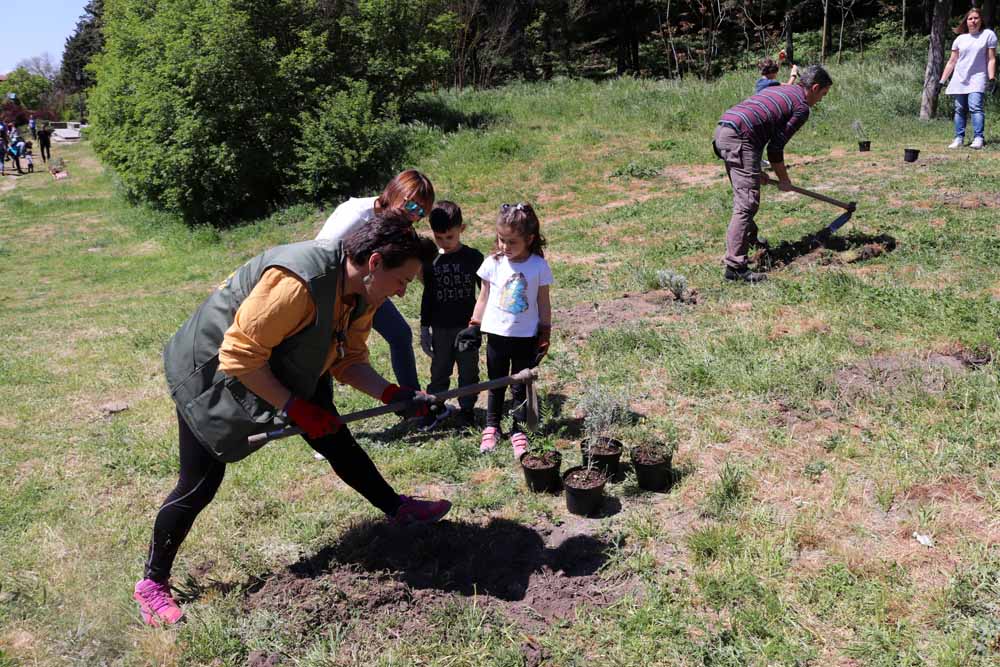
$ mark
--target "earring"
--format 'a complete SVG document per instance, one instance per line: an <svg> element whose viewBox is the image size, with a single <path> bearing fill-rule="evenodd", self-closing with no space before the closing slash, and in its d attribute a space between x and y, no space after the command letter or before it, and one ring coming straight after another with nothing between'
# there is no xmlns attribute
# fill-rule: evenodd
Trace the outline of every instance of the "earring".
<svg viewBox="0 0 1000 667"><path fill-rule="evenodd" d="M365 286L370 286L373 280L373 276L369 273L369 274L365 275L362 281Z"/></svg>

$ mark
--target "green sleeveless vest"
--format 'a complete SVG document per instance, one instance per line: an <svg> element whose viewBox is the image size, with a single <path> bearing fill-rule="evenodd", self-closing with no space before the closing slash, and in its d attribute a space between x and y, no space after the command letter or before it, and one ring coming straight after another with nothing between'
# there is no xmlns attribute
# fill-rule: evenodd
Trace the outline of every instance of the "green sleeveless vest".
<svg viewBox="0 0 1000 667"><path fill-rule="evenodd" d="M313 396L324 370L324 364L334 337L334 309L338 283L346 257L341 243L331 244L318 241L306 241L273 248L251 259L227 278L169 340L164 351L164 362L168 387L182 417L200 441L217 460L230 463L244 458L260 447L248 445L246 437L285 426L277 409L250 391L237 380L219 371L219 349L226 331L234 321L235 313L268 268L280 267L298 276L307 287L316 307L316 321L274 348L268 363L275 376L298 397L308 399ZM352 322L365 312L367 306L360 297L350 318Z"/></svg>

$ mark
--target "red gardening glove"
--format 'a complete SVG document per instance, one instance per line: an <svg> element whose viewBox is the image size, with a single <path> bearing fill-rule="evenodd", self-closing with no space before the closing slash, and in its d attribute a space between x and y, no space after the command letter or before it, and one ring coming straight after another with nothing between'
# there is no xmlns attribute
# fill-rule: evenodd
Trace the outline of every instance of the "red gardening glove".
<svg viewBox="0 0 1000 667"><path fill-rule="evenodd" d="M536 357L534 361L534 365L537 366L547 354L550 346L551 329L551 325L539 325L536 348Z"/></svg>
<svg viewBox="0 0 1000 667"><path fill-rule="evenodd" d="M334 413L313 403L293 396L285 405L284 410L293 423L302 429L308 437L315 439L334 434L344 425L341 419Z"/></svg>
<svg viewBox="0 0 1000 667"><path fill-rule="evenodd" d="M433 401L432 397L425 394L418 393L418 391L409 387L404 387L394 384L389 384L383 392L380 400L387 405L393 403L405 401L412 401L411 406L396 413L400 416L406 418L423 417L428 415L430 410L430 406Z"/></svg>

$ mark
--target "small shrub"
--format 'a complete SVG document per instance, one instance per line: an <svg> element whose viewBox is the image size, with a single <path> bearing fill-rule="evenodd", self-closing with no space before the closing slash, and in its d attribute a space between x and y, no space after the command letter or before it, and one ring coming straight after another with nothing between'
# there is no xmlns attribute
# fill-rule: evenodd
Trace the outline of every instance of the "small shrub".
<svg viewBox="0 0 1000 667"><path fill-rule="evenodd" d="M630 162L617 168L611 173L610 177L628 179L634 178L642 180L652 179L659 175L662 167L631 161Z"/></svg>
<svg viewBox="0 0 1000 667"><path fill-rule="evenodd" d="M826 463L822 461L812 461L805 466L803 471L807 478L814 483L819 481L823 473L828 467Z"/></svg>
<svg viewBox="0 0 1000 667"><path fill-rule="evenodd" d="M579 409L584 415L584 431L588 440L609 435L615 427L631 425L632 421L632 415L629 405L629 397L625 391L612 389L596 382L585 394L578 405Z"/></svg>

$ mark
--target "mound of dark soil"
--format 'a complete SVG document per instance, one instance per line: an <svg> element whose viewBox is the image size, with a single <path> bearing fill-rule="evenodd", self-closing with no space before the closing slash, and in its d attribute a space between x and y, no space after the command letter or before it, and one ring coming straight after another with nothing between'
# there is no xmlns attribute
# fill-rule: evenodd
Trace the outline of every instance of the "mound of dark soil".
<svg viewBox="0 0 1000 667"><path fill-rule="evenodd" d="M366 523L349 530L338 543L271 576L247 593L247 607L279 612L297 632L306 635L332 623L352 623L356 626L389 624L401 635L426 632L427 618L444 605L474 602L512 621L527 631L543 631L550 623L573 616L580 605L606 605L618 600L629 586L613 586L599 575L599 570L606 561L609 545L589 535L566 536L548 526L528 527L507 520L493 519L486 525L444 522L431 526L400 528L383 523ZM562 540L555 544L546 544L547 535Z"/></svg>

